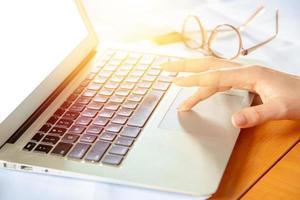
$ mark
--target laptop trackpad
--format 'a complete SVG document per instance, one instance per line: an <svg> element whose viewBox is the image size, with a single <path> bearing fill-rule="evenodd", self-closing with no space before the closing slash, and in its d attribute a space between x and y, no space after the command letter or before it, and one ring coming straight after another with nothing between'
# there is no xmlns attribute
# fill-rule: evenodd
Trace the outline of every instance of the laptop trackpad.
<svg viewBox="0 0 300 200"><path fill-rule="evenodd" d="M178 131L191 134L200 132L204 133L209 133L210 137L216 136L218 137L222 134L226 134L226 128L229 132L233 127L231 124L231 115L235 112L241 109L242 106L243 96L232 95L227 93L219 93L199 103L191 111L179 112L178 113L177 108L183 100L184 100L196 91L196 87L191 89L181 89L162 120L159 125L159 128L170 130L178 132Z"/></svg>

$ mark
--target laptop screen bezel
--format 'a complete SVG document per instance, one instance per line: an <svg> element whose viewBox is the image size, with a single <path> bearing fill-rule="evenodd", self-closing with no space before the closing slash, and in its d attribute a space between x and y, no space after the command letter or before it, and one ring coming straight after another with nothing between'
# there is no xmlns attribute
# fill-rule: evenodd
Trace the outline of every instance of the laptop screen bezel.
<svg viewBox="0 0 300 200"><path fill-rule="evenodd" d="M72 50L62 62L56 67L54 71L49 74L38 87L27 96L22 102L0 125L0 147L4 145L7 140L18 131L31 116L46 102L48 98L63 82L74 70L78 69L78 66L95 50L98 44L98 39L96 34L88 17L83 4L81 0L74 0L77 6L81 16L86 26L88 33L88 35L78 44L76 48Z"/></svg>

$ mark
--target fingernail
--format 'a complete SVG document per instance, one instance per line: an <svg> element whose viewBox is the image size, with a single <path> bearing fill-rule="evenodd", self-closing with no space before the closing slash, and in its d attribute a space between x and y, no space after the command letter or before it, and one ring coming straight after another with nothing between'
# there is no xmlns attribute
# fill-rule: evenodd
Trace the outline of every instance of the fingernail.
<svg viewBox="0 0 300 200"><path fill-rule="evenodd" d="M236 113L238 114L234 114L232 118L233 123L234 125L239 127L242 126L246 125L247 123L247 119L244 114L240 113Z"/></svg>

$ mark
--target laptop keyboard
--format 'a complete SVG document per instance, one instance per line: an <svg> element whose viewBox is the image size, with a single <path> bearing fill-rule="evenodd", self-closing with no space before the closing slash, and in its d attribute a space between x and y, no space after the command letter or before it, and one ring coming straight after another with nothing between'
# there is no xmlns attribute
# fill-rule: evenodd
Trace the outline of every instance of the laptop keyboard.
<svg viewBox="0 0 300 200"><path fill-rule="evenodd" d="M108 49L92 70L76 89L56 111L24 147L23 150L65 157L72 159L83 160L96 163L108 164L114 166L120 165L132 147L152 113L168 89L172 78L178 74L171 72L164 72L160 69L159 64L169 61L178 60L178 58L114 50Z"/></svg>

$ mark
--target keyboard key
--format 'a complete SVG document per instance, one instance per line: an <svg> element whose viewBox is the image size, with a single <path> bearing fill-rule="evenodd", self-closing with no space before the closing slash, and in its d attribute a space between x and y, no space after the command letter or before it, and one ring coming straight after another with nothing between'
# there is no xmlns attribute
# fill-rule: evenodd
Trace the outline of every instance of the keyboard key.
<svg viewBox="0 0 300 200"><path fill-rule="evenodd" d="M86 80L92 80L95 76L95 74L93 73L91 73L86 76Z"/></svg>
<svg viewBox="0 0 300 200"><path fill-rule="evenodd" d="M125 76L115 75L114 76L110 78L110 81L118 83L120 83L124 80Z"/></svg>
<svg viewBox="0 0 300 200"><path fill-rule="evenodd" d="M107 149L109 148L110 144L110 143L102 141L97 141L95 144L85 157L85 160L90 161L97 162L101 161L100 160L103 156Z"/></svg>
<svg viewBox="0 0 300 200"><path fill-rule="evenodd" d="M147 89L151 87L152 83L153 82L146 81L142 81L138 83L137 86L141 88L146 88Z"/></svg>
<svg viewBox="0 0 300 200"><path fill-rule="evenodd" d="M67 128L71 126L73 122L72 120L66 119L60 119L57 123L56 125L61 126L63 126Z"/></svg>
<svg viewBox="0 0 300 200"><path fill-rule="evenodd" d="M141 95L145 95L147 93L147 89L143 88L140 88L138 87L133 90L133 94Z"/></svg>
<svg viewBox="0 0 300 200"><path fill-rule="evenodd" d="M99 110L103 107L103 103L95 101L93 101L86 107L89 109Z"/></svg>
<svg viewBox="0 0 300 200"><path fill-rule="evenodd" d="M78 116L80 115L79 112L68 111L64 114L63 118L66 119L74 120L77 119Z"/></svg>
<svg viewBox="0 0 300 200"><path fill-rule="evenodd" d="M87 87L87 89L92 90L100 90L102 86L103 85L95 82L91 82Z"/></svg>
<svg viewBox="0 0 300 200"><path fill-rule="evenodd" d="M142 80L145 81L153 82L156 78L156 76L146 75L144 76L143 76Z"/></svg>
<svg viewBox="0 0 300 200"><path fill-rule="evenodd" d="M137 109L135 111L130 119L129 119L127 124L131 126L143 127L153 111L159 102L162 97L164 93L163 91L153 90L152 89L144 98L144 99Z"/></svg>
<svg viewBox="0 0 300 200"><path fill-rule="evenodd" d="M117 75L119 75L119 72L126 71L127 71L127 75L128 73L134 66L135 65L129 64L125 64L127 65L122 65L120 66L118 71L114 74Z"/></svg>
<svg viewBox="0 0 300 200"><path fill-rule="evenodd" d="M107 80L107 77L105 77L99 76L95 78L93 82L96 83L100 84L104 84Z"/></svg>
<svg viewBox="0 0 300 200"><path fill-rule="evenodd" d="M142 70L138 70L137 69L133 70L130 74L132 76L141 77L144 73L144 71Z"/></svg>
<svg viewBox="0 0 300 200"><path fill-rule="evenodd" d="M96 116L97 112L97 110L87 109L85 110L80 114L83 116L93 118Z"/></svg>
<svg viewBox="0 0 300 200"><path fill-rule="evenodd" d="M82 91L86 88L84 87L80 86L74 90L74 94L78 94L82 93Z"/></svg>
<svg viewBox="0 0 300 200"><path fill-rule="evenodd" d="M77 125L87 126L91 123L92 119L93 118L87 117L82 116L80 117L79 117L75 123Z"/></svg>
<svg viewBox="0 0 300 200"><path fill-rule="evenodd" d="M117 114L122 116L129 117L133 112L133 110L131 109L126 108L122 107L117 111Z"/></svg>
<svg viewBox="0 0 300 200"><path fill-rule="evenodd" d="M63 115L65 111L65 109L59 108L58 108L54 114L54 115L59 117Z"/></svg>
<svg viewBox="0 0 300 200"><path fill-rule="evenodd" d="M138 103L139 102L131 101L128 100L122 104L122 107L131 109L135 109L137 107Z"/></svg>
<svg viewBox="0 0 300 200"><path fill-rule="evenodd" d="M105 117L97 116L99 117L96 117L93 123L95 125L104 126L108 123L109 119Z"/></svg>
<svg viewBox="0 0 300 200"><path fill-rule="evenodd" d="M42 133L36 133L32 138L31 140L34 141L39 142L44 136L44 134Z"/></svg>
<svg viewBox="0 0 300 200"><path fill-rule="evenodd" d="M45 153L49 153L52 148L52 146L43 144L39 144L34 150L35 151Z"/></svg>
<svg viewBox="0 0 300 200"><path fill-rule="evenodd" d="M82 104L87 105L91 100L91 98L90 97L86 97L82 96L78 98L76 102L78 104Z"/></svg>
<svg viewBox="0 0 300 200"><path fill-rule="evenodd" d="M74 143L78 140L79 136L78 135L70 134L66 134L62 139L63 142L70 143Z"/></svg>
<svg viewBox="0 0 300 200"><path fill-rule="evenodd" d="M118 124L111 123L109 124L105 127L105 131L113 132L117 132L116 133L120 131L122 129L122 125Z"/></svg>
<svg viewBox="0 0 300 200"><path fill-rule="evenodd" d="M121 61L119 60L110 60L103 68L103 69L113 71L115 71L121 63Z"/></svg>
<svg viewBox="0 0 300 200"><path fill-rule="evenodd" d="M128 65L126 64L131 65L135 65L139 59L137 58L128 57L124 62L125 65Z"/></svg>
<svg viewBox="0 0 300 200"><path fill-rule="evenodd" d="M91 143L92 143L96 140L97 136L95 135L83 134L80 139L80 142Z"/></svg>
<svg viewBox="0 0 300 200"><path fill-rule="evenodd" d="M99 74L99 75L103 77L107 77L107 78L111 76L112 75L112 71L108 70L104 70L104 69L100 71Z"/></svg>
<svg viewBox="0 0 300 200"><path fill-rule="evenodd" d="M134 140L133 138L123 137L122 138L121 136L117 138L115 142L116 145L128 146L128 147L132 145L134 141Z"/></svg>
<svg viewBox="0 0 300 200"><path fill-rule="evenodd" d="M80 86L85 87L90 83L90 80L84 79L86 80L83 80L80 84Z"/></svg>
<svg viewBox="0 0 300 200"><path fill-rule="evenodd" d="M58 143L51 153L54 154L62 156L64 156L68 153L72 146L72 144L68 143L67 143L62 142Z"/></svg>
<svg viewBox="0 0 300 200"><path fill-rule="evenodd" d="M114 165L118 165L122 162L123 158L122 156L114 155L106 155L103 160L102 163L107 164Z"/></svg>
<svg viewBox="0 0 300 200"><path fill-rule="evenodd" d="M154 76L158 76L161 70L155 69L151 69L147 71L147 74L150 75Z"/></svg>
<svg viewBox="0 0 300 200"><path fill-rule="evenodd" d="M74 125L69 129L68 133L77 134L82 134L85 129L85 127L80 126L76 125Z"/></svg>
<svg viewBox="0 0 300 200"><path fill-rule="evenodd" d="M116 135L115 133L107 132L103 132L100 136L100 138L101 140L112 141L115 139Z"/></svg>
<svg viewBox="0 0 300 200"><path fill-rule="evenodd" d="M68 101L72 102L76 100L78 96L77 94L72 94L67 98L67 102Z"/></svg>
<svg viewBox="0 0 300 200"><path fill-rule="evenodd" d="M143 95L132 94L128 96L127 100L139 102L142 100L143 96Z"/></svg>
<svg viewBox="0 0 300 200"><path fill-rule="evenodd" d="M58 127L53 127L50 131L49 133L56 134L60 135L61 136L65 133L67 129L66 128Z"/></svg>
<svg viewBox="0 0 300 200"><path fill-rule="evenodd" d="M153 89L165 91L167 90L170 84L171 83L163 82L162 82L158 81L160 82L155 82L152 88Z"/></svg>
<svg viewBox="0 0 300 200"><path fill-rule="evenodd" d="M173 78L169 76L159 76L158 79L158 81L167 82L167 83L171 83Z"/></svg>
<svg viewBox="0 0 300 200"><path fill-rule="evenodd" d="M58 142L59 138L60 137L50 135L46 135L43 139L42 142L52 144L54 145Z"/></svg>
<svg viewBox="0 0 300 200"><path fill-rule="evenodd" d="M98 115L102 117L105 117L110 118L114 115L114 111L113 110L103 109L99 112L99 114Z"/></svg>
<svg viewBox="0 0 300 200"><path fill-rule="evenodd" d="M108 62L109 63L105 65L117 65L117 66L121 64L122 62L122 60L116 59L112 59Z"/></svg>
<svg viewBox="0 0 300 200"><path fill-rule="evenodd" d="M65 101L61 106L61 108L65 109L69 108L69 107L72 103L73 102Z"/></svg>
<svg viewBox="0 0 300 200"><path fill-rule="evenodd" d="M120 85L120 88L125 89L131 90L132 89L136 86L135 85L134 83L124 82Z"/></svg>
<svg viewBox="0 0 300 200"><path fill-rule="evenodd" d="M110 98L111 103L112 102L119 103L123 103L125 99L125 97L124 96L114 95Z"/></svg>
<svg viewBox="0 0 300 200"><path fill-rule="evenodd" d="M128 96L130 92L130 90L126 89L119 89L114 93L117 95L124 96Z"/></svg>
<svg viewBox="0 0 300 200"><path fill-rule="evenodd" d="M24 147L23 149L29 151L31 151L36 145L36 143L32 142L28 142Z"/></svg>
<svg viewBox="0 0 300 200"><path fill-rule="evenodd" d="M109 151L109 153L114 154L121 155L123 156L128 152L129 148L124 146L117 145L113 145Z"/></svg>
<svg viewBox="0 0 300 200"><path fill-rule="evenodd" d="M118 76L123 76L123 77L127 76L129 72L133 67L134 66L123 66L113 75Z"/></svg>
<svg viewBox="0 0 300 200"><path fill-rule="evenodd" d="M135 138L137 137L141 130L140 128L136 127L126 126L126 128L125 126L121 132L121 135L124 136Z"/></svg>
<svg viewBox="0 0 300 200"><path fill-rule="evenodd" d="M51 127L51 125L49 124L44 124L40 129L39 131L44 133L48 132Z"/></svg>
<svg viewBox="0 0 300 200"><path fill-rule="evenodd" d="M87 91L83 92L82 96L85 97L94 97L96 95L97 91L93 90L85 90Z"/></svg>
<svg viewBox="0 0 300 200"><path fill-rule="evenodd" d="M92 126L89 126L86 132L90 134L96 134L97 135L101 133L103 129L103 127L95 125L90 125Z"/></svg>
<svg viewBox="0 0 300 200"><path fill-rule="evenodd" d="M107 88L102 88L99 92L100 95L109 96L111 96L113 94L114 90L115 89Z"/></svg>
<svg viewBox="0 0 300 200"><path fill-rule="evenodd" d="M107 102L108 98L107 96L101 95L100 94L96 95L96 97L94 99L95 102L103 103Z"/></svg>
<svg viewBox="0 0 300 200"><path fill-rule="evenodd" d="M143 70L144 71L148 69L149 65L145 64L147 65L143 64L139 64L134 68L138 70Z"/></svg>
<svg viewBox="0 0 300 200"><path fill-rule="evenodd" d="M131 76L128 76L125 80L126 82L133 83L137 83L140 78L141 77L135 76L129 75Z"/></svg>
<svg viewBox="0 0 300 200"><path fill-rule="evenodd" d="M154 55L142 55L144 56L140 59L139 63L142 64L150 65L153 61L154 61L155 57Z"/></svg>
<svg viewBox="0 0 300 200"><path fill-rule="evenodd" d="M69 154L68 157L78 159L82 159L83 157L86 153L90 147L90 145L88 144L81 143L77 143Z"/></svg>
<svg viewBox="0 0 300 200"><path fill-rule="evenodd" d="M119 84L120 83L110 81L106 83L104 87L110 89L114 89L118 88Z"/></svg>
<svg viewBox="0 0 300 200"><path fill-rule="evenodd" d="M120 105L119 103L112 102L108 102L108 103L104 105L105 110L106 109L115 111L118 110L118 109Z"/></svg>
<svg viewBox="0 0 300 200"><path fill-rule="evenodd" d="M128 119L128 117L117 115L112 119L112 122L116 124L120 124L124 125Z"/></svg>
<svg viewBox="0 0 300 200"><path fill-rule="evenodd" d="M82 112L84 110L85 106L86 105L80 104L76 104L72 105L69 109L69 111L78 112Z"/></svg>

